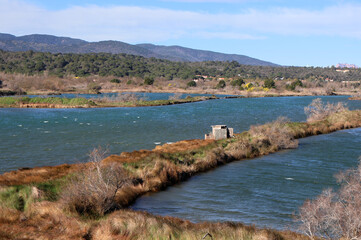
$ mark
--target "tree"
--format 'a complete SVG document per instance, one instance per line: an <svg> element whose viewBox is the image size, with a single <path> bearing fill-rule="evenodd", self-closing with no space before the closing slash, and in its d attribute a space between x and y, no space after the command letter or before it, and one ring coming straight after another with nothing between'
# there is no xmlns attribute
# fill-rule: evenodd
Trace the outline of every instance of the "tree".
<svg viewBox="0 0 361 240"><path fill-rule="evenodd" d="M264 87L267 88L272 89L270 88L275 88L275 81L272 79L266 79L264 82Z"/></svg>
<svg viewBox="0 0 361 240"><path fill-rule="evenodd" d="M154 78L152 77L145 77L144 82L144 84L149 85L153 85L154 81Z"/></svg>
<svg viewBox="0 0 361 240"><path fill-rule="evenodd" d="M322 237L328 239L343 239L354 240L361 239L361 157L357 168L342 172L335 177L341 185L340 189L336 193L331 190L326 190L318 197L314 200L307 200L300 209L297 219L300 223L300 230L311 238Z"/></svg>
<svg viewBox="0 0 361 240"><path fill-rule="evenodd" d="M93 217L99 217L113 210L121 208L120 204L116 200L116 196L118 192L123 186L127 185L131 182L126 172L121 165L116 163L108 164L102 164L102 161L105 157L108 151L99 147L95 149L89 154L90 160L88 164L89 168L74 176L61 194L61 199L66 208L77 213Z"/></svg>
<svg viewBox="0 0 361 240"><path fill-rule="evenodd" d="M189 81L187 84L188 87L196 87L197 85L195 81Z"/></svg>
<svg viewBox="0 0 361 240"><path fill-rule="evenodd" d="M293 81L291 84L286 86L286 89L289 90L294 91L298 85L299 86L301 87L303 86L302 81L301 82L298 78L297 80Z"/></svg>
<svg viewBox="0 0 361 240"><path fill-rule="evenodd" d="M115 79L110 80L111 83L115 83L118 84L122 82L120 80L115 78Z"/></svg>
<svg viewBox="0 0 361 240"><path fill-rule="evenodd" d="M220 80L217 85L216 88L219 88L217 89L221 88L225 88L226 86L226 82L224 80Z"/></svg>
<svg viewBox="0 0 361 240"><path fill-rule="evenodd" d="M244 81L242 78L237 78L237 79L232 81L231 84L231 86L241 86L246 83Z"/></svg>

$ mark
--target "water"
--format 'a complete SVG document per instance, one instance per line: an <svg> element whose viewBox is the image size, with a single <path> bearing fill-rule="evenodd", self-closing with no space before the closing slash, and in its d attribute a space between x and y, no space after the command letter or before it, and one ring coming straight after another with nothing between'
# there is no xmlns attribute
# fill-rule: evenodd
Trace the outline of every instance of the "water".
<svg viewBox="0 0 361 240"><path fill-rule="evenodd" d="M189 181L169 188L165 191L139 198L132 208L139 210L145 210L158 215L167 215L179 217L196 222L205 221L236 221L248 224L255 224L260 227L296 230L292 215L296 212L306 199L313 198L321 193L323 189L337 186L333 175L342 170L356 166L361 155L361 128L346 130L330 134L311 137L300 140L300 145L298 149L285 151L251 160L234 162L209 172L192 177Z"/></svg>
<svg viewBox="0 0 361 240"><path fill-rule="evenodd" d="M263 123L274 120L279 116L286 116L294 121L304 121L306 117L303 110L304 106L308 105L315 97L283 97L281 98L267 98L223 99L169 106L129 108L77 109L0 109L0 173L20 168L81 162L86 160L88 153L96 146L108 146L111 154L118 154L124 151L130 151L142 149L153 149L158 142L165 143L188 139L204 139L204 134L210 132L210 125L224 124L234 128L235 132L239 132L249 129L250 125ZM361 108L361 101L348 101L346 97L338 96L336 97L322 97L326 101L334 102L341 101L347 101L351 109Z"/></svg>
<svg viewBox="0 0 361 240"><path fill-rule="evenodd" d="M249 129L249 125L260 124L274 120L280 116L285 116L294 121L305 121L306 117L303 110L315 97L282 97L280 98L264 98L224 99L170 106L129 108L75 109L0 109L0 173L20 168L81 162L86 160L88 153L96 146L108 146L111 153L118 154L124 151L154 148L158 142L164 143L187 139L203 139L205 134L211 130L210 125L225 124L239 132ZM143 209L157 214L178 216L195 221L237 221L275 228L282 228L291 224L291 215L305 199L319 194L324 187L336 185L331 175L342 169L357 165L357 158L360 154L360 129L356 129L303 139L298 149L286 151L252 160L232 163L210 172L193 177L189 181L173 187L164 192L143 197L133 207L137 209ZM361 101L348 101L346 96L321 97L324 101L335 102L343 101L348 103L350 109L361 109ZM150 97L155 97L151 94L146 95Z"/></svg>

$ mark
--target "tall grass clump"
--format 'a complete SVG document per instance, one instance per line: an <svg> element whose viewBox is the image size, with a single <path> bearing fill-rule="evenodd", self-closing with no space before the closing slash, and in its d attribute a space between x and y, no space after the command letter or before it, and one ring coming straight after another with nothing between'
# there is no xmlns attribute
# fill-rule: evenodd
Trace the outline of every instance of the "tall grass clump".
<svg viewBox="0 0 361 240"><path fill-rule="evenodd" d="M0 190L0 206L15 209L20 211L24 211L33 201L32 195L32 191L31 186L10 186L12 187L7 187Z"/></svg>
<svg viewBox="0 0 361 240"><path fill-rule="evenodd" d="M107 152L100 148L93 150L89 155L90 159L89 168L75 176L65 188L61 195L61 200L67 210L91 217L99 217L109 212L120 208L119 204L116 200L116 196L119 190L128 183L128 179L126 171L121 166L114 163L114 164L103 165L101 162Z"/></svg>
<svg viewBox="0 0 361 240"><path fill-rule="evenodd" d="M251 138L252 144L256 144L256 148L261 151L263 147L264 148L270 148L275 151L282 149L296 148L298 145L298 141L294 138L294 134L292 130L288 125L289 121L286 117L279 117L278 119L272 122L263 125L251 126L249 132Z"/></svg>
<svg viewBox="0 0 361 240"><path fill-rule="evenodd" d="M328 103L324 104L320 98L316 98L318 99L314 99L310 105L304 108L308 123L309 122L316 121L325 119L328 116L335 113L347 111L348 109L345 103L341 102L339 102L336 104Z"/></svg>
<svg viewBox="0 0 361 240"><path fill-rule="evenodd" d="M16 104L18 100L18 98L12 97L0 97L0 105L9 106Z"/></svg>

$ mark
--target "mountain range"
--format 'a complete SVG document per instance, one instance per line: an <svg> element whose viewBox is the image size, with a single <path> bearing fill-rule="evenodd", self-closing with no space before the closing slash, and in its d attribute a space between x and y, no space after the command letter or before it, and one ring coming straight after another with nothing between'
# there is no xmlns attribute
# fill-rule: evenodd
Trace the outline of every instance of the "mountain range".
<svg viewBox="0 0 361 240"><path fill-rule="evenodd" d="M148 58L152 57L161 59L165 59L173 61L196 62L205 61L235 61L245 65L270 66L277 66L279 65L243 55L233 54L227 54L216 52L194 49L178 46L165 46L150 44L136 44L134 45L119 41L109 41L89 42L84 40L65 37L59 37L50 35L38 34L27 35L18 37L10 34L0 33L0 49L7 51L27 51L32 50L38 52L65 53L99 53L101 52L117 54L122 53L141 56Z"/></svg>

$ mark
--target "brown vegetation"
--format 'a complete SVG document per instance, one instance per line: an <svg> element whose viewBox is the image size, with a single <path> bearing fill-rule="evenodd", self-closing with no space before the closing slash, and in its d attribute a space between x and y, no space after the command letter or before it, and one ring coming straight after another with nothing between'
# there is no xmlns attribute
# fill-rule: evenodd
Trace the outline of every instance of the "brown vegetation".
<svg viewBox="0 0 361 240"><path fill-rule="evenodd" d="M34 203L29 211L21 212L16 210L0 208L0 239L64 239L92 239L96 240L119 239L127 240L144 239L182 239L197 240L204 239L245 240L251 239L260 240L306 240L306 236L290 232L282 232L274 230L262 229L258 229L253 226L246 226L240 223L211 223L207 222L195 224L188 221L172 217L163 217L157 216L144 212L138 212L130 210L119 210L100 220L91 220L72 215L63 211L60 204L52 202L43 201L43 202Z"/></svg>
<svg viewBox="0 0 361 240"><path fill-rule="evenodd" d="M90 154L90 160L88 169L85 170L73 177L62 192L61 197L61 201L68 210L76 212L82 215L97 216L102 216L109 212L120 208L119 204L115 199L118 191L127 184L129 183L129 178L127 174L119 164L113 163L105 165L100 163L102 159L104 159L106 152L100 148L93 150Z"/></svg>
<svg viewBox="0 0 361 240"><path fill-rule="evenodd" d="M89 90L94 92L161 92L190 94L191 93L214 94L241 95L249 97L286 96L305 96L328 95L353 95L361 90L352 83L332 82L327 82L324 80L302 80L303 87L297 86L293 91L286 88L296 80L294 79L275 80L275 88L265 90L262 86L265 80L260 78L252 78L244 80L247 83L252 83L255 87L247 90L244 83L241 87L237 85L232 85L233 78L225 78L226 86L223 88L216 87L219 82L216 78L203 80L198 82L196 87L187 87L187 80L178 79L168 80L164 78L156 78L153 85L148 85L144 84L144 79L139 77L126 77L116 78L121 82L115 84L111 82L114 76L102 76L94 75L83 77L65 76L62 78L46 73L38 75L12 74L8 74L1 72L0 77L3 81L4 89L18 91L24 91L33 94L64 93L89 93ZM169 100L178 100L178 96Z"/></svg>
<svg viewBox="0 0 361 240"><path fill-rule="evenodd" d="M318 98L313 100L311 104L309 106L305 107L305 112L307 116L307 121L312 122L312 121L316 121L324 119L328 116L332 114L340 112L344 112L348 110L345 103L339 102L336 104L326 103L328 104L323 104L321 99L319 98Z"/></svg>
<svg viewBox="0 0 361 240"><path fill-rule="evenodd" d="M300 230L312 239L316 237L322 237L328 239L345 239L350 240L357 239L361 239L361 157L358 168L342 172L337 177L338 182L341 183L341 187L338 191L334 192L330 189L326 190L318 197L314 200L309 200L304 203L299 212L298 219L301 223L300 226Z"/></svg>
<svg viewBox="0 0 361 240"><path fill-rule="evenodd" d="M22 185L23 184L38 183L60 178L68 175L72 173L81 171L87 167L85 164L64 164L56 166L50 166L31 168L23 168L15 171L7 172L1 175L0 176L0 186Z"/></svg>

